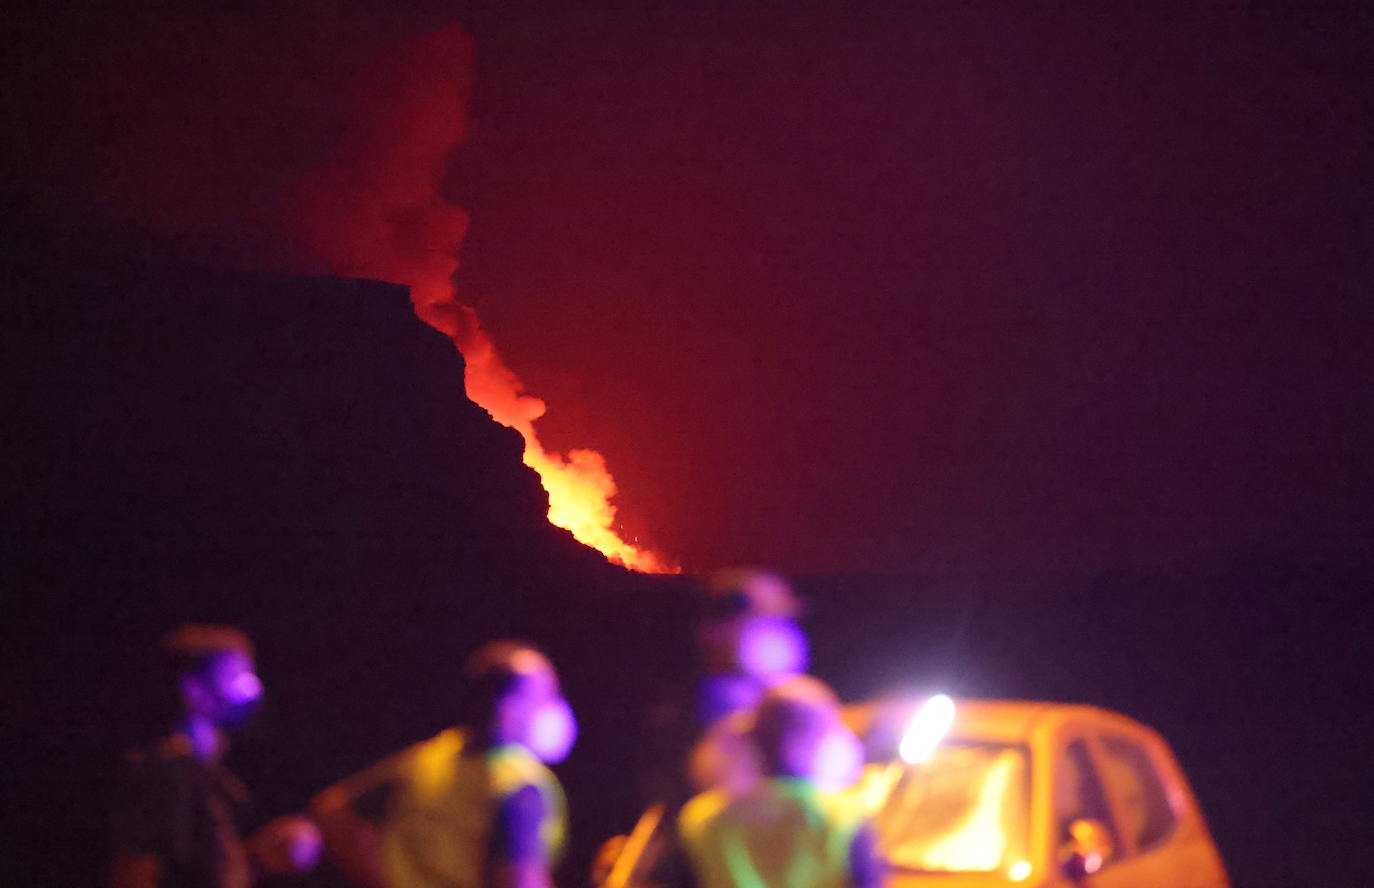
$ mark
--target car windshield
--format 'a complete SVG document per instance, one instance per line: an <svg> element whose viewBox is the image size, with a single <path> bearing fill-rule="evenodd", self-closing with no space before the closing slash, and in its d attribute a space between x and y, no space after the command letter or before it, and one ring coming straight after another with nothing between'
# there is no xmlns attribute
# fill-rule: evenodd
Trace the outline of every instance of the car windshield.
<svg viewBox="0 0 1374 888"><path fill-rule="evenodd" d="M936 872L991 872L1022 856L1026 830L1026 757L1021 747L1001 744L948 741L939 746L923 764L898 767L874 774L890 786L876 812L875 824L886 859L893 868L911 871Z"/></svg>

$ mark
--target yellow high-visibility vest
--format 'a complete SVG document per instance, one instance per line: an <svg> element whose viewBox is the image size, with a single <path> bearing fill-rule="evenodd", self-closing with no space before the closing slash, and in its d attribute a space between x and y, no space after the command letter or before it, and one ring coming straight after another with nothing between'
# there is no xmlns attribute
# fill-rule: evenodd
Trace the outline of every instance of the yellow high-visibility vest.
<svg viewBox="0 0 1374 888"><path fill-rule="evenodd" d="M851 883L851 846L865 819L862 810L850 800L823 792L808 781L790 778L773 778L762 781L755 789L737 798L720 789L706 792L686 803L679 817L679 831L701 888L847 888Z"/></svg>
<svg viewBox="0 0 1374 888"><path fill-rule="evenodd" d="M518 745L497 746L478 754L463 754L464 733L452 728L419 745L404 766L402 777L391 799L382 831L382 853L384 870L391 888L480 888L491 880L486 871L493 825L500 804L528 785L537 786L545 802L540 832L552 865L561 853L566 834L566 802L556 777L529 751Z"/></svg>

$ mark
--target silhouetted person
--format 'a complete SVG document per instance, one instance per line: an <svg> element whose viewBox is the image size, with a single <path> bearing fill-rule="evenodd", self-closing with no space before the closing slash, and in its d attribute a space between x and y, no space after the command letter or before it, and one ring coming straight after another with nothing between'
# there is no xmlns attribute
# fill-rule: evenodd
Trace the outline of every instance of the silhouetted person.
<svg viewBox="0 0 1374 888"><path fill-rule="evenodd" d="M698 888L878 888L882 880L874 835L856 799L827 792L821 787L831 766L827 761L840 723L838 701L825 684L809 676L795 676L770 688L754 711L749 736L758 754L763 777L741 792L724 786L699 794L684 806L678 819L680 837Z"/></svg>
<svg viewBox="0 0 1374 888"><path fill-rule="evenodd" d="M277 873L310 868L319 849L319 835L305 818L285 817L271 823L248 843L242 842L237 824L249 797L245 786L222 764L227 730L243 725L259 705L263 689L254 667L252 646L242 632L228 627L189 625L172 632L162 643L167 669L166 680L176 711L170 733L148 747L130 752L121 778L113 819L113 860L111 881L114 888L247 888L259 872Z"/></svg>
<svg viewBox="0 0 1374 888"><path fill-rule="evenodd" d="M324 831L328 853L351 880L370 888L551 888L551 869L562 850L566 826L565 801L559 782L543 763L560 761L569 751L576 731L570 709L561 695L556 671L544 655L528 645L506 641L487 645L471 657L464 668L466 698L463 727L446 730L320 792L310 807ZM365 816L367 809L380 807L383 815L375 822Z"/></svg>

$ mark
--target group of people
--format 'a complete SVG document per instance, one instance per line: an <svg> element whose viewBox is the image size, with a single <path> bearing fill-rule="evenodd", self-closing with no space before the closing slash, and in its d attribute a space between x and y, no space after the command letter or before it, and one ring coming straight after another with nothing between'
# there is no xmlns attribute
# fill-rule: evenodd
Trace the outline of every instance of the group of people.
<svg viewBox="0 0 1374 888"><path fill-rule="evenodd" d="M528 643L506 640L488 644L471 655L463 667L459 725L395 754L318 793L305 814L280 817L244 840L235 829L245 790L222 763L226 732L248 717L262 693L249 642L240 631L224 627L184 626L164 641L180 712L167 737L129 755L115 812L113 888L248 888L259 877L309 870L323 853L350 881L364 888L550 888L567 832L567 803L551 767L567 755L577 730L551 660ZM873 834L862 812L832 789L860 764L857 742L840 721L838 702L828 686L805 674L807 651L791 591L780 578L760 571L717 576L697 629L704 670L690 697L664 707L653 729L673 752L658 757L660 773L653 790L674 814L685 876L696 888L874 888L882 878Z"/></svg>

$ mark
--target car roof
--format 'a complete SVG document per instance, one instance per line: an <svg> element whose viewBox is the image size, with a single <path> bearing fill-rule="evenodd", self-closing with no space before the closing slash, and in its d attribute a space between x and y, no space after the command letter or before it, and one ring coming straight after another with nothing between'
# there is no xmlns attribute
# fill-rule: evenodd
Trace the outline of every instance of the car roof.
<svg viewBox="0 0 1374 888"><path fill-rule="evenodd" d="M1016 700L955 699L955 717L948 736L1008 743L1025 743L1034 731L1065 720L1078 718L1098 722L1109 722L1119 726L1144 727L1125 716L1094 706L1036 701ZM867 735L877 723L905 725L920 706L923 700L893 699L849 704L844 707L844 720L858 735Z"/></svg>

